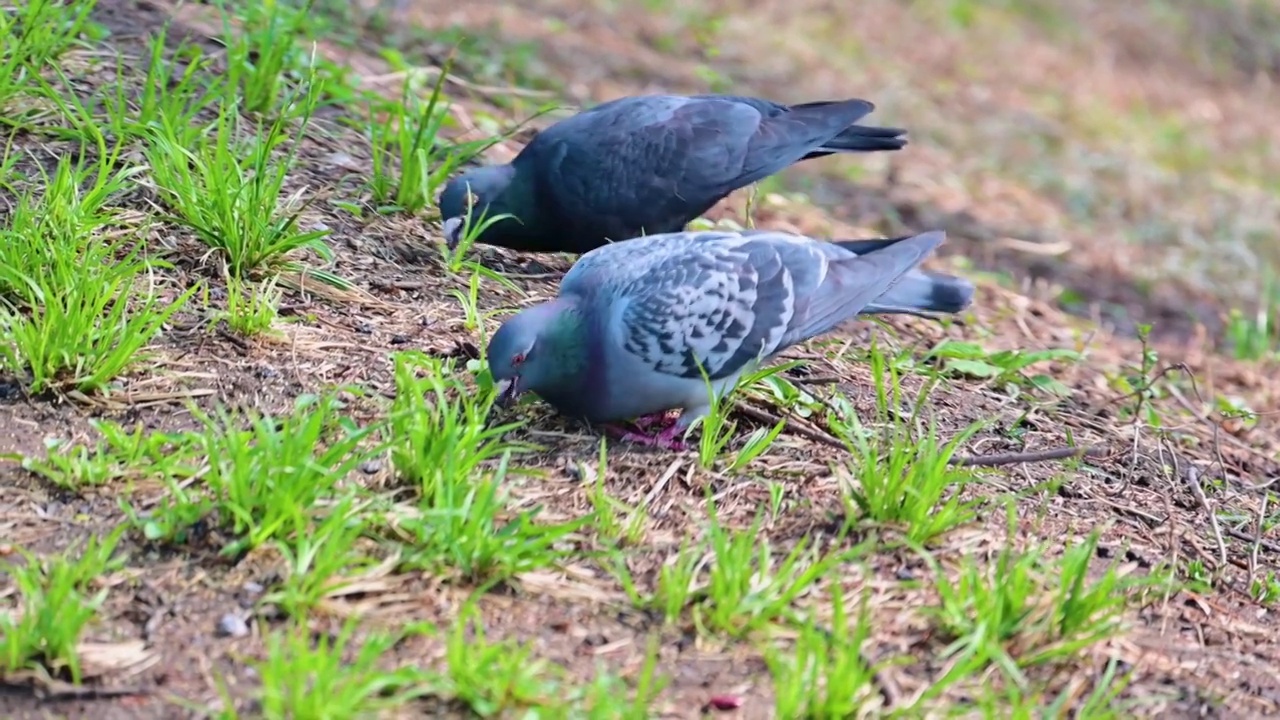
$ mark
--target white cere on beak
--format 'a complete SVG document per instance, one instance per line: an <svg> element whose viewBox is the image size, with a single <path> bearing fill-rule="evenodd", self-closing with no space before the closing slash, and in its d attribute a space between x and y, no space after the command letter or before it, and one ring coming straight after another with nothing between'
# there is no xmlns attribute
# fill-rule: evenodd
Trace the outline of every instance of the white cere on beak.
<svg viewBox="0 0 1280 720"><path fill-rule="evenodd" d="M443 234L447 245L450 250L455 249L461 239L462 234L463 218L459 217L453 217L444 221L442 228Z"/></svg>
<svg viewBox="0 0 1280 720"><path fill-rule="evenodd" d="M514 399L515 390L517 389L517 379L513 378L498 380L495 384L496 394L496 404L500 406L505 406L510 404Z"/></svg>

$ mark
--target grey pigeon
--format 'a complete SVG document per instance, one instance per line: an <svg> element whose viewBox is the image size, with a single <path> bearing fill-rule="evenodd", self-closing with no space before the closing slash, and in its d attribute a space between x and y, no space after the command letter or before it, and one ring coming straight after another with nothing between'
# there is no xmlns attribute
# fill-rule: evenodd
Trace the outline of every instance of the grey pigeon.
<svg viewBox="0 0 1280 720"><path fill-rule="evenodd" d="M732 192L776 173L800 161L843 152L895 151L907 145L901 129L860 126L853 124L874 110L873 103L859 99L817 102L789 106L758 98L720 95L647 95L626 97L603 103L559 122L540 132L510 163L472 169L452 179L440 195L439 205L448 247L455 248L463 233L468 204L472 204L472 223L510 213L514 218L495 222L476 238L481 243L522 251L584 253L611 241L679 231Z"/></svg>
<svg viewBox="0 0 1280 720"><path fill-rule="evenodd" d="M916 268L946 237L940 231L883 240L828 241L764 230L669 233L613 243L582 255L563 279L556 298L526 309L504 322L487 347L487 359L503 406L529 390L566 415L610 425L637 418L642 429L670 410L683 410L677 421L655 436L631 432L623 438L668 448L682 447L675 436L709 411L710 401L700 364L718 395L732 388L739 377L792 345L827 332L858 314L959 312L970 304L975 287L964 279Z"/></svg>

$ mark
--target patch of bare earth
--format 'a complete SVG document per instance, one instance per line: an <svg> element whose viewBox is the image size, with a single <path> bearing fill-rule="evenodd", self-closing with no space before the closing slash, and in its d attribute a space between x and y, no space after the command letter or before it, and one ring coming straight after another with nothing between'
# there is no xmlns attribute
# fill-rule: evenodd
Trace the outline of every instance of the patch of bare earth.
<svg viewBox="0 0 1280 720"><path fill-rule="evenodd" d="M1007 123L965 148L930 142L939 125L976 125L1023 102L1019 90L1059 79L1110 104L1147 90L1125 81L1151 69L1056 50L983 56L999 69L979 83L958 76L966 42L932 34L897 4L802 2L734 4L716 67L731 68L745 88L790 100L860 94L883 105L875 121L925 129L902 154L856 161L872 169L855 188L840 182L827 204L836 215L779 200L757 209L757 224L829 234L947 228L950 251L985 269L1014 269L1027 279L1023 293L984 282L966 323L946 329L914 319L887 321L893 332L853 323L839 339L926 348L945 337L975 340L990 349L1078 348L1086 361L1040 368L1072 389L1067 399L1046 399L971 380L953 380L933 391L925 410L948 438L977 419L995 419L960 452L985 457L1091 445L1097 454L1073 464L1015 461L989 470L989 487L969 489L976 496L1023 492L1013 538L996 503L980 520L937 541L933 551L944 564L1045 540L1068 542L1098 527L1103 533L1099 554L1137 572L1196 561L1217 579L1206 594L1180 592L1129 612L1129 631L1094 648L1079 664L1044 671L1045 685L1082 698L1110 658L1135 674L1124 695L1144 717L1265 716L1280 712L1280 625L1272 608L1252 600L1250 586L1280 565L1280 534L1265 520L1261 484L1278 476L1280 390L1273 368L1242 364L1212 354L1190 320L1167 307L1188 299L1133 295L1130 271L1159 251L1073 230L1060 207L997 172L974 184L960 184ZM91 439L90 418L107 417L160 430L191 426L185 401L288 413L298 395L344 384L393 394L389 353L406 348L463 357L475 342L450 291L467 287L436 259L437 228L427 221L381 218L361 222L318 201L306 219L331 228L337 274L354 281L359 291L340 298L297 292L286 298L284 340L247 340L209 329L196 306L180 315L158 345L159 360L140 369L112 400L83 403L27 398L12 384L0 383L0 454L41 455L45 438ZM246 709L256 683L247 663L261 655L272 617L254 618L247 637L224 637L215 631L223 615L243 611L285 570L278 554L260 549L232 565L208 550L159 551L128 537L126 568L101 580L110 597L88 640L99 649L85 689L39 678L13 679L0 698L0 717L190 718L221 702L218 682ZM639 673L651 638L660 640L659 673L671 679L655 716L771 717L772 690L763 660L752 646L700 635L690 625L669 626L631 607L617 582L599 566L587 562L523 575L478 601L489 638L533 639L537 653L585 681L602 664L630 678ZM766 481L785 483L784 510L761 529L781 549L805 538L822 546L837 540L841 449L820 421L792 418L777 444L743 476L700 470L693 458L612 444L605 485L620 501L649 508L640 550L631 553L632 574L647 585L705 517L709 489L724 525L745 529L769 499ZM657 50L643 38L664 33L662 16L633 11L607 14L573 0L529 3L414 4L401 19L427 27L500 25L502 35L544 42L542 58L578 102L640 90L705 88L681 52ZM877 677L881 707L907 704L941 676L943 641L916 611L935 598L914 579L928 572L914 553L884 551L838 579L872 601L870 658L912 657ZM12 463L0 463L0 551L55 552L124 522L113 485L76 495L58 492ZM510 481L516 507L542 504L548 518L573 518L588 512L586 469L596 467L598 437L534 404L521 436L548 448L530 461L542 474ZM355 613L375 624L420 620L449 625L473 588L415 572L382 576L355 595L333 598L313 623L323 633ZM1062 311L1035 277L1070 284L1095 301L1123 303L1135 316L1173 325L1143 400L1157 408L1165 425L1156 431L1127 413L1139 401L1114 383L1142 362L1139 342ZM334 122L315 127L291 184L314 196L341 197L368 168L363 139ZM876 407L866 366L811 349L796 349L808 369L793 379L816 393L846 395L866 418ZM170 15L190 16L192 34L202 13L158 3L107 0L97 12L126 56L141 57L143 36ZM566 261L480 248L484 264L508 274L531 299L552 295ZM862 61L822 58L803 31L820 23L857 35ZM167 227L155 239L193 259L167 280L179 291L204 272L195 240ZM396 648L387 665L440 663L441 644L419 637ZM1036 230L1070 245L1064 256L1005 242L1020 228ZM1255 99L1227 88L1215 97L1235 114L1272 128ZM321 50L376 78L390 71L371 55L327 46ZM742 437L778 416L779 408L760 405L736 413ZM1225 419L1218 411L1226 397L1242 397L1259 416L1255 424ZM486 280L480 310L511 308L518 296ZM744 701L738 710L708 710L714 695L736 695ZM393 482L385 468L358 479L373 489ZM481 94L462 106L463 119L486 108ZM41 139L19 135L16 145L46 153ZM137 487L135 497L158 499L162 489ZM587 536L584 548L606 548L608 539ZM717 212L737 214L742 197ZM924 102L945 88L946 103ZM422 706L424 716L455 709ZM922 381L906 376L907 396Z"/></svg>

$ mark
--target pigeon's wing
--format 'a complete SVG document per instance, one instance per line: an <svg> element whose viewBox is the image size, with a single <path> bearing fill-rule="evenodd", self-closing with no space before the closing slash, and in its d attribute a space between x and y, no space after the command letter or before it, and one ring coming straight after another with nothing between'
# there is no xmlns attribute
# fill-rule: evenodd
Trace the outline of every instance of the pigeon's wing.
<svg viewBox="0 0 1280 720"><path fill-rule="evenodd" d="M803 243L792 243L796 255L790 259L771 242L731 233L675 233L637 243L657 245L643 271L608 289L622 303L620 339L623 349L660 373L691 379L700 378L703 370L712 381L732 376L754 361L763 360L783 348L796 311L796 288L815 286L824 271L825 261L820 252L804 250Z"/></svg>
<svg viewBox="0 0 1280 720"><path fill-rule="evenodd" d="M588 212L608 219L617 227L637 228L650 234L675 231L734 190L782 168L804 155L804 149L777 152L777 148L791 143L787 136L789 124L772 125L767 137L759 135L764 116L756 106L731 99L645 96L614 102L560 122L536 137L538 173L546 182L543 189L566 216Z"/></svg>
<svg viewBox="0 0 1280 720"><path fill-rule="evenodd" d="M763 361L791 345L830 331L888 292L942 242L944 234L938 231L884 242L868 240L861 255L837 244L769 231L713 232L671 233L605 246L583 257L562 283L562 291L594 293L621 307L619 337L623 349L658 372L684 378L700 378L700 365L712 380L733 376L753 361Z"/></svg>

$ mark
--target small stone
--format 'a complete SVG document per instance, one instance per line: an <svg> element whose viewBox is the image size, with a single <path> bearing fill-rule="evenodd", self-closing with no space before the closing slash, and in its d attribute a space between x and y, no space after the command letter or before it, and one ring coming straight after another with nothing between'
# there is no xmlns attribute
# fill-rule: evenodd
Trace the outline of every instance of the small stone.
<svg viewBox="0 0 1280 720"><path fill-rule="evenodd" d="M222 637L233 637L237 638L249 635L249 628L246 622L240 615L233 613L227 613L222 616L218 622L216 630L218 635Z"/></svg>
<svg viewBox="0 0 1280 720"><path fill-rule="evenodd" d="M358 171L362 169L361 165L349 154L344 152L338 151L325 156L324 161L331 165L354 171Z"/></svg>
<svg viewBox="0 0 1280 720"><path fill-rule="evenodd" d="M362 463L360 466L361 471L366 474L371 475L377 474L382 469L383 465L382 460L372 460Z"/></svg>

